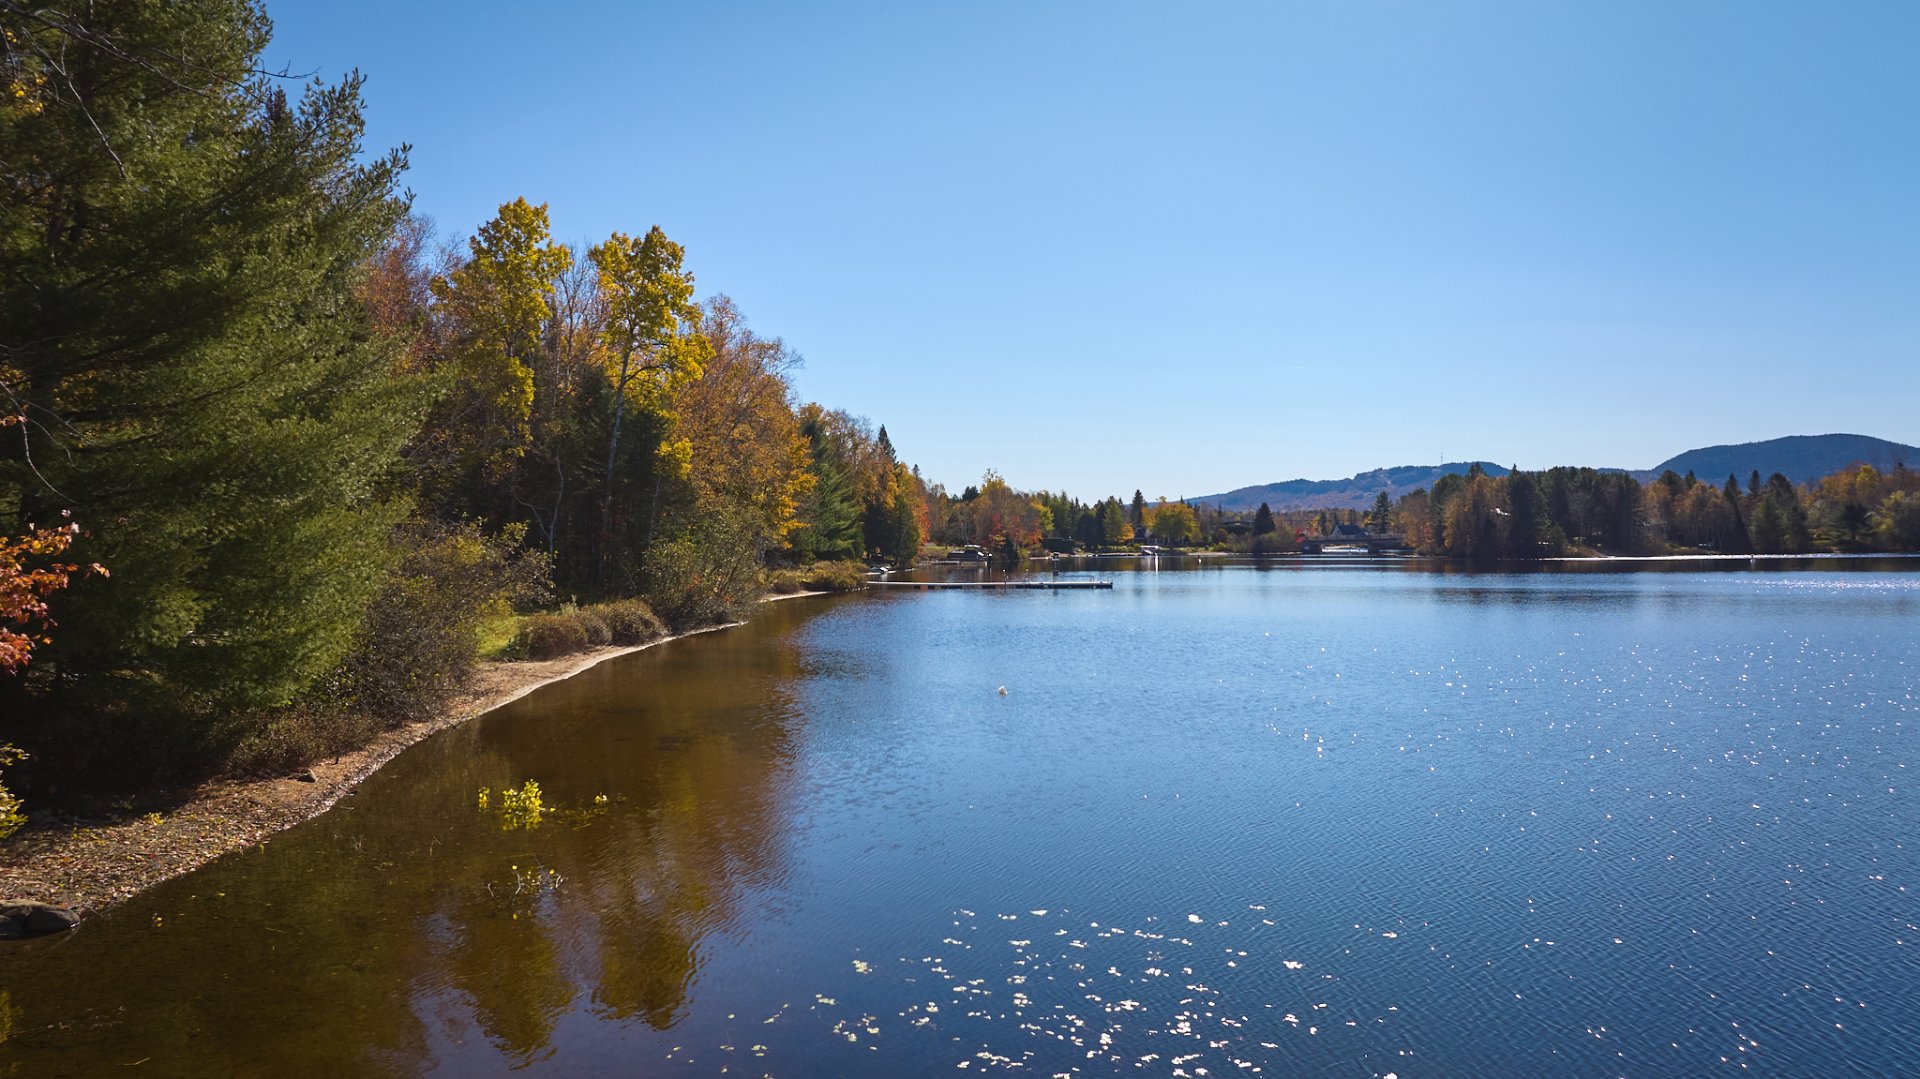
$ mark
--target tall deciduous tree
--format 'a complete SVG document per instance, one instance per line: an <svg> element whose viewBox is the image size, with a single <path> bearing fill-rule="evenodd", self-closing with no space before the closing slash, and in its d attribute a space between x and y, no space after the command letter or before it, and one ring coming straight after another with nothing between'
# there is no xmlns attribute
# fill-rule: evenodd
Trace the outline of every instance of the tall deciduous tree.
<svg viewBox="0 0 1920 1079"><path fill-rule="evenodd" d="M1192 509L1183 502L1162 502L1151 511L1149 517L1149 530L1156 541L1175 546L1193 543L1200 535L1197 518Z"/></svg>
<svg viewBox="0 0 1920 1079"><path fill-rule="evenodd" d="M601 521L603 573L613 556L615 470L630 393L639 390L644 404L700 378L713 346L698 332L701 312L693 300L694 276L683 268L684 250L655 225L639 240L615 231L607 242L590 249L590 256L599 269L601 289L608 309L604 337L609 354L608 372L612 382L612 415L607 447ZM649 534L657 514L661 473L669 471L685 474L690 465L691 447L684 438L662 444L648 519Z"/></svg>
<svg viewBox="0 0 1920 1079"><path fill-rule="evenodd" d="M1101 531L1104 542L1111 544L1127 543L1135 538L1135 531L1126 514L1118 498L1110 498L1102 506L1100 517Z"/></svg>
<svg viewBox="0 0 1920 1079"><path fill-rule="evenodd" d="M535 395L535 374L556 281L572 265L571 251L551 240L546 206L518 198L508 203L468 241L468 259L430 284L451 330L449 365L456 384L431 429L444 440L444 447L431 458L451 471L440 480L449 487L464 487L470 499L475 485L497 486L529 444Z"/></svg>

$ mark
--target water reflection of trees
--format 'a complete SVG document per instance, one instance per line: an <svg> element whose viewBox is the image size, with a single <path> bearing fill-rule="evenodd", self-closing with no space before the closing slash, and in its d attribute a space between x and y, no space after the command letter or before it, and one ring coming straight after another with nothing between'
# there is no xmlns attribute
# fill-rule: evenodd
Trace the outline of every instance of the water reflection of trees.
<svg viewBox="0 0 1920 1079"><path fill-rule="evenodd" d="M708 935L731 924L750 889L780 879L795 713L788 684L799 670L794 650L749 631L713 637L707 647L583 679L528 698L521 713L455 729L397 760L335 811L265 845L164 885L51 947L30 946L10 956L11 1032L0 1054L0 1074L92 1075L145 1057L147 1071L240 1074L322 1070L371 1075L517 1066L566 1052L555 1031L570 1013L665 1030L683 1017ZM474 805L476 790L538 778L551 806L590 810L595 793L611 797L602 813L554 817L532 831L506 831ZM559 888L514 897L512 865L558 871Z"/></svg>
<svg viewBox="0 0 1920 1079"><path fill-rule="evenodd" d="M435 957L448 982L472 1002L472 1017L491 1042L518 1063L542 1056L560 1017L580 1005L582 989L596 1018L668 1029L681 1018L699 969L701 939L732 921L745 883L778 877L779 829L791 744L783 675L792 671L797 658L789 651L775 655L771 671L725 671L712 678L669 678L629 722L596 718L575 775L548 788L574 791L574 805L590 804L590 790L616 797L605 811L583 821L560 816L524 839L564 882L527 911L486 893L448 894L444 913L455 930L450 948Z"/></svg>

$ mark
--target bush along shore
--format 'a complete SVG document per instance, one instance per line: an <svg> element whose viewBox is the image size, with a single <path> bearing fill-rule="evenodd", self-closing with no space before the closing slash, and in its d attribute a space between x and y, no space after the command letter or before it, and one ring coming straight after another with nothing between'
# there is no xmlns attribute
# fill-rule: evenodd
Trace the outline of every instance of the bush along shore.
<svg viewBox="0 0 1920 1079"><path fill-rule="evenodd" d="M0 845L0 940L73 925L50 911L94 912L121 902L146 888L255 843L322 812L406 748L427 737L608 660L692 634L728 628L732 621L674 632L644 601L627 600L524 615L495 660L471 666L462 682L439 697L432 714L392 726L364 717L328 728L344 739L350 730L375 731L355 743L331 743L315 757L276 757L293 765L261 775L264 757L239 758L226 775L188 788L147 790L87 815L37 814L32 824ZM787 574L770 583L769 600L859 589L863 581L857 564ZM794 583L824 586L789 589Z"/></svg>

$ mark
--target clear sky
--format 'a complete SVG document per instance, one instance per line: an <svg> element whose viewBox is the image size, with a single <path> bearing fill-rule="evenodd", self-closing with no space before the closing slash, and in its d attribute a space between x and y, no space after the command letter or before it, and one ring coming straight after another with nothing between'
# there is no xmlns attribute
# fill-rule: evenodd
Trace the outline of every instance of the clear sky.
<svg viewBox="0 0 1920 1079"><path fill-rule="evenodd" d="M1339 478L1374 467L1479 458L1531 468L1565 463L1641 468L1698 445L1842 431L1920 442L1920 4L1707 2L1505 3L577 3L266 0L278 30L267 61L334 81L356 66L367 75L369 145L411 144L416 205L448 233L467 234L514 196L549 202L558 238L588 242L658 224L685 246L702 294L729 293L761 334L781 337L806 357L797 393L883 422L904 457L956 490L992 466L1017 487L1181 497L1288 478Z"/></svg>

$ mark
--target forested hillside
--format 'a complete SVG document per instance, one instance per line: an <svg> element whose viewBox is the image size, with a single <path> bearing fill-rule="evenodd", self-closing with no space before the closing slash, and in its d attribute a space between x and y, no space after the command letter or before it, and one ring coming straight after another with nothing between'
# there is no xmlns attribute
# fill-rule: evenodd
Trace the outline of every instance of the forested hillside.
<svg viewBox="0 0 1920 1079"><path fill-rule="evenodd" d="M1751 443L1705 447L1682 453L1637 476L1648 481L1667 471L1705 475L1743 475L1756 470L1767 476L1778 472L1794 483L1810 483L1849 466L1867 464L1883 471L1920 466L1920 448L1869 436L1846 434L1792 436Z"/></svg>

